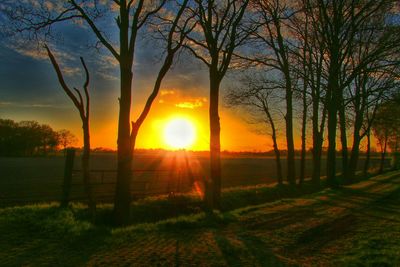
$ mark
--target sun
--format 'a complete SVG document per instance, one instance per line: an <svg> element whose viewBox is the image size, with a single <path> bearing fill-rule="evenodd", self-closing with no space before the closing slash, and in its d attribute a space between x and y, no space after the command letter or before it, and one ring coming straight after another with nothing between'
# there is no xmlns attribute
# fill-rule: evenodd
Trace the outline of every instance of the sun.
<svg viewBox="0 0 400 267"><path fill-rule="evenodd" d="M182 118L174 118L167 122L164 129L164 141L170 148L177 149L182 149L190 147L194 142L196 138L196 133L194 125L188 119Z"/></svg>

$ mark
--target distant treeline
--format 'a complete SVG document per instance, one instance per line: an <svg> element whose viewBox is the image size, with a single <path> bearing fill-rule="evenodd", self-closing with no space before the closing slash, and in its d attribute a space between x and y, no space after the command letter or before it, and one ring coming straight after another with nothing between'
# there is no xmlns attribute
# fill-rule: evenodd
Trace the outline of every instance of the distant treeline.
<svg viewBox="0 0 400 267"><path fill-rule="evenodd" d="M46 155L68 146L76 142L76 138L67 130L54 131L49 125L41 124L36 121L24 121L18 122L8 119L0 119L0 156L29 156Z"/></svg>

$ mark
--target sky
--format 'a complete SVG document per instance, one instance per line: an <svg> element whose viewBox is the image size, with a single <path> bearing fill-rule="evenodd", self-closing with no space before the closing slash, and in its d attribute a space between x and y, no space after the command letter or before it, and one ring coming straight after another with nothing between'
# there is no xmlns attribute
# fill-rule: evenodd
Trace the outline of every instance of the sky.
<svg viewBox="0 0 400 267"><path fill-rule="evenodd" d="M0 117L17 121L34 120L44 124L49 124L54 130L69 129L79 138L78 146L82 144L81 122L77 111L58 83L55 73L43 49L34 42L29 42L20 37L11 38L2 36L0 40ZM56 25L55 31L59 38L50 42L50 47L58 60L68 83L72 87L81 88L84 81L79 56L84 57L89 69L91 80L90 86L91 102L91 147L116 148L118 112L119 80L118 64L104 48L95 49L96 38L86 26L69 23ZM208 101L208 72L203 64L190 57L186 53L182 53L163 81L160 92L151 110L138 135L137 148L171 148L166 144L162 133L170 120L179 117L188 119L196 127L196 139L188 149L197 150L209 150ZM273 149L269 136L254 130L254 125L249 124L241 110L229 108L224 101L224 91L234 84L233 75L228 73L221 87L221 104L220 108L221 126L221 149L233 151L264 151ZM134 68L132 107L131 119L136 120L152 88L162 55L152 39L148 37L140 37L136 49ZM106 27L112 39L114 24L108 23Z"/></svg>

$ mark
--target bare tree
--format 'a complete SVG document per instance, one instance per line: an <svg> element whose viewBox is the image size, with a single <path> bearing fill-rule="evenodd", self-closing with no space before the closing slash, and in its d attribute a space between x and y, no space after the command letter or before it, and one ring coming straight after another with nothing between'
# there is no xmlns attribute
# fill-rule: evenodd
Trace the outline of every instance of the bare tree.
<svg viewBox="0 0 400 267"><path fill-rule="evenodd" d="M353 109L353 136L351 152L346 176L350 181L354 178L357 168L360 150L360 144L363 138L365 137L369 138L370 129L375 117L377 109L382 101L396 88L397 84L393 78L388 72L387 68L383 67L372 73L367 72L362 74L355 79L353 90L351 92L351 106ZM370 147L370 141L368 141L367 148Z"/></svg>
<svg viewBox="0 0 400 267"><path fill-rule="evenodd" d="M304 151L305 141L305 122L307 115L305 107L307 103L306 95L309 94L311 104L312 136L312 159L313 163L312 180L315 185L319 185L320 181L321 171L322 147L324 138L327 110L324 100L326 92L326 82L324 76L324 55L325 51L324 44L319 42L315 32L318 21L313 17L314 13L313 7L309 0L304 0L299 3L296 14L290 18L291 22L290 26L293 30L298 44L298 49L291 49L295 56L297 63L295 67L296 72L299 74L303 84L302 93L303 106L302 151ZM304 161L304 157L302 157L301 169L301 173L300 177L303 177Z"/></svg>
<svg viewBox="0 0 400 267"><path fill-rule="evenodd" d="M381 158L379 170L381 174L384 170L387 151L388 146L391 148L392 152L398 152L398 145L400 133L400 119L398 115L397 115L400 111L397 99L398 99L398 95L394 98L392 98L382 103L378 108L374 122L372 126L373 131L381 150Z"/></svg>
<svg viewBox="0 0 400 267"><path fill-rule="evenodd" d="M274 152L276 165L277 181L279 185L283 185L283 179L281 157L277 139L277 130L274 113L274 108L276 108L279 101L279 96L276 96L276 91L281 89L274 84L274 82L269 80L264 77L258 77L255 72L250 75L244 76L240 81L240 87L231 90L227 96L227 102L233 107L241 106L245 108L250 112L254 114L257 118L261 118L262 123L266 124L269 129L270 127L270 134Z"/></svg>
<svg viewBox="0 0 400 267"><path fill-rule="evenodd" d="M60 84L64 91L71 100L78 111L82 122L83 136L84 146L83 144L82 164L82 168L84 185L86 193L88 200L88 205L91 216L93 220L95 219L96 205L91 185L90 184L90 134L90 101L89 88L88 88L90 80L89 72L83 58L80 58L85 74L86 79L83 86L84 98L81 92L76 88L74 88L75 94L66 83L63 76L62 72L57 61L48 46L46 44L45 48L48 54L50 60L57 75L58 80Z"/></svg>
<svg viewBox="0 0 400 267"><path fill-rule="evenodd" d="M210 179L205 182L205 200L211 208L220 208L221 182L220 141L219 93L220 87L222 81L230 65L234 50L244 42L248 35L247 31L241 30L242 20L246 10L249 0L228 0L224 1L216 0L196 0L192 11L197 23L197 30L192 32L188 37L190 44L185 46L193 55L207 66L209 72L210 86L210 105L209 110L210 132Z"/></svg>
<svg viewBox="0 0 400 267"><path fill-rule="evenodd" d="M174 56L184 42L184 36L190 29L187 16L182 16L188 1L176 1L167 5L167 0L150 1L140 0L118 0L102 2L95 0L85 0L81 1L73 0L62 1L40 0L34 5L30 3L24 3L12 4L11 8L6 9L7 16L13 21L14 32L26 33L30 39L37 39L41 34L46 37L51 36L54 24L69 21L78 21L86 24L97 39L99 44L106 48L118 63L120 72L120 89L117 152L118 156L117 171L117 179L114 204L114 221L116 225L127 224L129 220L131 199L130 190L132 171L133 152L138 131L148 113L161 85L162 80L173 63ZM130 116L131 107L133 74L132 70L136 48L137 38L141 30L147 28L149 20L166 8L165 19L157 32L163 36L162 40L165 48L165 56L158 74L152 91L138 119L132 122ZM119 38L115 41L111 40L101 27L100 18L115 17L116 30Z"/></svg>
<svg viewBox="0 0 400 267"><path fill-rule="evenodd" d="M391 53L396 42L392 32L383 27L381 28L377 37L377 46L365 53L362 58L355 66L351 66L350 56L355 52L355 46L359 43L358 34L371 26L374 17L379 16L383 13L388 12L394 2L389 0L348 1L344 0L336 1L310 0L309 4L315 12L311 12L314 27L314 31L320 47L324 47L324 63L326 67L326 71L325 78L327 82L327 89L325 101L327 106L328 126L328 144L327 175L328 183L332 186L337 185L336 176L336 137L338 109L342 104L344 89L353 82L358 73L363 72L368 64L386 56Z"/></svg>
<svg viewBox="0 0 400 267"><path fill-rule="evenodd" d="M278 0L267 1L265 0L256 0L252 2L252 13L253 17L252 22L257 30L252 32L253 40L260 49L255 54L248 56L239 56L242 58L263 66L276 70L281 75L284 82L282 88L285 92L286 108L285 120L286 124L287 162L287 181L294 186L296 175L294 143L293 124L293 100L294 84L291 63L291 51L288 33L289 29L287 26L289 19L294 13L288 4Z"/></svg>

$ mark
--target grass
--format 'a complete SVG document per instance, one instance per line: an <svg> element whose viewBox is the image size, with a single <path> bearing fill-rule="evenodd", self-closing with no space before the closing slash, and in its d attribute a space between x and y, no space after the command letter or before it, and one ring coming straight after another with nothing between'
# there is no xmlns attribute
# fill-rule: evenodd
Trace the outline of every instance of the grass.
<svg viewBox="0 0 400 267"><path fill-rule="evenodd" d="M251 186L242 186L225 189L222 190L221 207L221 211L224 212L274 201L284 198L293 198L316 192L328 187L323 179L318 187L314 185L308 180L301 186L292 187L286 184L282 185L270 184L263 184ZM131 208L130 224L146 223L150 223L168 219L180 216L187 216L200 213L205 210L204 204L200 197L194 193L188 193L184 194L176 194L171 197L163 195L141 199L132 203ZM112 205L103 204L98 211L97 220L98 224L111 225L112 209ZM353 182L358 182L367 179L372 176L364 177L359 173ZM79 212L81 218L88 219L86 211L84 209ZM348 182L339 176L338 178L341 185Z"/></svg>
<svg viewBox="0 0 400 267"><path fill-rule="evenodd" d="M31 158L0 158L1 175L0 180L0 207L17 205L24 205L37 202L44 202L59 201L62 191L64 164L65 158L61 157ZM186 192L190 187L189 179L186 174L187 170L187 163L184 157L180 157L172 152L166 152L160 153L154 152L152 153L137 153L134 163L133 169L160 170L168 170L163 172L151 172L136 173L132 181L132 193L138 196L163 193L180 190ZM275 161L273 157L227 157L223 156L221 160L223 170L222 177L222 188L228 188L245 185L249 186L263 183L270 184L276 182L276 174ZM99 201L112 202L115 188L116 172L103 173L93 172L91 179L94 184L93 189ZM195 178L201 180L209 174L209 161L206 155L188 152L188 163ZM115 170L117 165L116 154L103 154L93 153L91 161L91 169L98 169ZM71 194L71 199L84 200L85 198L81 175L76 175L73 179ZM311 159L307 158L306 175L311 175L312 169ZM75 161L75 169L80 169L80 161L78 156ZM371 166L377 166L379 159L374 157L371 162ZM322 173L326 172L324 168L325 164L322 163ZM181 170L176 173L169 170ZM363 159L360 159L360 166L362 166ZM300 163L295 165L299 167ZM340 167L338 163L338 172Z"/></svg>
<svg viewBox="0 0 400 267"><path fill-rule="evenodd" d="M199 198L192 195L179 195L171 199L163 197L146 199L133 203L132 225L122 228L112 228L106 221L111 212L111 205L100 205L98 224L88 222L86 206L74 203L68 209L61 209L54 203L0 209L0 266L80 266L84 265L107 266L264 266L312 265L335 266L395 266L399 264L400 234L400 174L388 173L337 190L325 189L312 193L313 188L293 189L286 187L256 186L226 190L223 196L224 210L220 212L202 212Z"/></svg>

